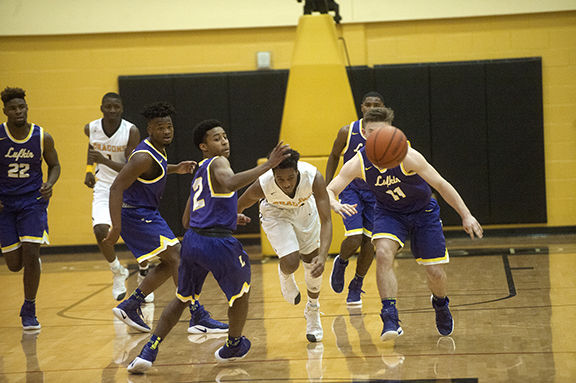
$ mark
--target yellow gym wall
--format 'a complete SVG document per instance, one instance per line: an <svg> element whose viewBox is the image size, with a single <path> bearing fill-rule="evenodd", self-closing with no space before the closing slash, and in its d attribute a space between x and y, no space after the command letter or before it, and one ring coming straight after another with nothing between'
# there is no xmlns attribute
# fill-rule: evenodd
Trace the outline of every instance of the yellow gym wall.
<svg viewBox="0 0 576 383"><path fill-rule="evenodd" d="M90 220L91 190L83 185L87 139L82 132L84 124L100 116L99 107L101 95L109 91L118 91L117 78L122 75L164 74L254 70L256 51L271 51L274 69L289 69L296 27L169 32L14 37L0 36L0 87L17 86L25 88L30 109L29 120L46 128L54 137L62 166L62 175L56 187L49 210L51 245L94 244ZM544 111L547 200L549 226L576 225L576 63L576 11L554 13L417 21L347 24L338 27L338 31L346 40L352 65L366 65L490 59L541 56L543 63ZM506 193L530 192L511 190ZM334 126L334 138L339 127Z"/></svg>

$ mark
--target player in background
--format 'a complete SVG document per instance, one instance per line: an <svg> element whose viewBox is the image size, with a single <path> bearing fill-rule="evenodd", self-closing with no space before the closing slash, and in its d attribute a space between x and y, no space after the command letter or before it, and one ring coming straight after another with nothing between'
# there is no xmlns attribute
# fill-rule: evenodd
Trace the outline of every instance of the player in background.
<svg viewBox="0 0 576 383"><path fill-rule="evenodd" d="M399 323L396 301L398 287L393 265L395 256L406 240L410 237L412 253L418 263L424 265L427 277L428 285L432 293L431 301L436 314L436 324L438 332L442 335L449 335L453 332L454 323L449 307L449 300L447 296L447 277L442 265L449 262L449 258L441 223L438 203L431 196L431 186L435 189L449 205L455 209L462 219L463 228L472 238L477 237L481 238L483 234L481 226L471 213L455 188L442 177L426 160L420 153L410 147L401 165L391 169L380 169L368 161L364 147L358 154L344 165L339 173L330 183L327 188L333 210L344 217L356 214L358 210L352 205L339 203L336 196L355 179L363 179L374 191L377 201L375 208L372 240L376 250L376 271L377 283L382 304L381 317L383 324L381 340L393 339L404 333ZM377 108L367 112L364 118L366 131L368 135L377 128L387 125L386 119L388 115L385 109Z"/></svg>
<svg viewBox="0 0 576 383"><path fill-rule="evenodd" d="M320 172L313 165L299 160L300 156L296 150L289 150L290 156L277 166L265 173L246 190L238 200L238 213L242 212L260 200L260 209L261 223L267 237L279 258L278 271L282 295L288 303L296 304L300 303L301 295L295 280L294 273L302 262L307 290L308 300L304 313L306 320L306 337L311 342L320 342L323 337L323 330L321 325L318 299L322 282L322 276L332 237L332 227L329 196L326 191L326 184ZM250 218L239 213L239 223L245 224L250 222Z"/></svg>
<svg viewBox="0 0 576 383"><path fill-rule="evenodd" d="M117 93L109 92L102 97L100 109L102 113L102 118L92 121L84 126L84 132L89 139L86 173L84 182L86 186L93 188L92 217L93 230L100 251L108 263L113 275L113 283L112 294L115 300L123 300L126 294L125 280L129 275L128 270L121 265L115 253L114 247L103 242L110 228L111 224L109 209L109 198L110 188L119 171L123 168L130 154L140 141L140 134L138 128L132 123L122 118L123 112L123 105L121 97ZM148 272L148 263L144 261L144 265L139 264L138 285ZM146 298L146 302L152 302L154 298L154 293L150 293Z"/></svg>
<svg viewBox="0 0 576 383"><path fill-rule="evenodd" d="M41 326L36 316L36 298L41 274L40 245L48 242L47 207L53 191L53 186L58 179L61 170L53 138L39 126L27 121L28 107L23 89L6 87L1 93L3 112L7 118L7 122L0 125L0 247L9 270L16 273L23 268L24 301L20 313L23 330L39 330ZM47 180L43 183L42 159L48 166Z"/></svg>
<svg viewBox="0 0 576 383"><path fill-rule="evenodd" d="M330 280L331 288L337 293L342 293L345 282L345 270L348 265L350 257L360 248L359 254L357 258L355 277L350 282L346 301L348 305L362 305L361 299L363 280L371 265L374 255L374 249L371 240L375 198L373 193L368 186L362 180L353 180L338 196L341 203L356 205L357 214L348 217L343 217L343 222L345 226L345 238L341 244L339 255L334 260ZM329 183L333 179L342 153L344 163L348 162L366 143L366 134L362 118L340 129L334 142L332 150L328 158L326 169L326 182ZM369 92L362 97L361 110L363 117L371 108L384 107L384 99L378 92ZM387 122L391 123L395 115L390 108Z"/></svg>
<svg viewBox="0 0 576 383"><path fill-rule="evenodd" d="M158 211L159 203L165 188L167 175L171 173L190 174L197 164L192 161L183 161L176 165L167 164L166 147L172 143L174 135L174 129L171 117L175 111L172 105L165 102L157 102L146 107L142 113L147 120L147 129L149 136L136 147L125 166L121 170L110 188L109 206L112 225L104 241L111 245L116 243L120 235L139 263L159 257L160 263L148 273L131 296L113 309L114 315L128 325L142 332L149 332L150 328L142 319L140 307L147 296L171 277L176 285L178 278L180 243ZM191 316L189 332L227 332L228 325L212 319L202 305L195 300L195 304L190 306Z"/></svg>
<svg viewBox="0 0 576 383"><path fill-rule="evenodd" d="M226 296L229 304L228 314L230 326L227 342L214 353L218 361L228 361L243 358L250 351L251 343L242 333L247 318L251 277L250 260L239 241L231 235L237 224L237 190L251 183L259 176L277 165L286 158L288 146L280 142L271 153L267 162L248 170L235 174L229 164L230 147L227 135L220 122L216 120L206 120L199 123L194 129L194 143L202 151L203 159L199 164L193 180L182 223L188 228L183 240L178 277L178 289L175 297L163 311L154 333L139 355L129 365L127 369L132 373L142 373L151 367L158 354L158 347L178 321L185 307L199 296L207 273L211 272Z"/></svg>

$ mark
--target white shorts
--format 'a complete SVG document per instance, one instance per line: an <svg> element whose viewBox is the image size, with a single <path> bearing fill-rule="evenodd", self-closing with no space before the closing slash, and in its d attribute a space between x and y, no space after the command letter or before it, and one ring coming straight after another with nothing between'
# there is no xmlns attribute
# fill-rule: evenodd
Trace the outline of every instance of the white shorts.
<svg viewBox="0 0 576 383"><path fill-rule="evenodd" d="M317 209L315 203L307 203L300 207L293 209L285 209L274 207L263 200L260 204L260 214L261 224L266 235L276 254L281 258L294 252L298 252L301 254L309 254L320 247L320 222Z"/></svg>
<svg viewBox="0 0 576 383"><path fill-rule="evenodd" d="M93 227L100 224L111 226L111 221L109 209L109 196L111 184L99 181L97 181L94 187L93 191L92 214L92 223Z"/></svg>

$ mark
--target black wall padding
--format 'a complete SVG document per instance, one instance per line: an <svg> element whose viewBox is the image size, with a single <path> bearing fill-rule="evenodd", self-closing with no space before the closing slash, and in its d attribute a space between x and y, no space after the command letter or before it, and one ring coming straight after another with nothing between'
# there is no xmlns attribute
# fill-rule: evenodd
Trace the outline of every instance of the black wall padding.
<svg viewBox="0 0 576 383"><path fill-rule="evenodd" d="M366 66L351 66L347 68L347 73L350 85L354 100L357 116L362 116L361 107L362 99L365 94L371 91L374 91L374 72L373 68ZM348 125L348 122L342 125ZM336 137L336 131L333 136Z"/></svg>
<svg viewBox="0 0 576 383"><path fill-rule="evenodd" d="M430 66L432 156L428 160L444 178L456 188L476 218L481 222L488 222L490 216L489 181L487 169L486 117L486 99L484 65L476 63L450 63ZM438 196L441 205L443 222L448 225L461 225L461 217Z"/></svg>
<svg viewBox="0 0 576 383"><path fill-rule="evenodd" d="M394 125L402 130L410 141L412 146L426 157L430 159L431 151L430 108L430 98L429 69L427 65L396 65L380 66L376 65L374 69L374 75L375 81L373 89L384 96L385 105L393 109L395 113Z"/></svg>
<svg viewBox="0 0 576 383"><path fill-rule="evenodd" d="M487 107L489 176L491 207L490 222L507 223L547 222L545 178L542 96L541 58L500 61L486 64Z"/></svg>

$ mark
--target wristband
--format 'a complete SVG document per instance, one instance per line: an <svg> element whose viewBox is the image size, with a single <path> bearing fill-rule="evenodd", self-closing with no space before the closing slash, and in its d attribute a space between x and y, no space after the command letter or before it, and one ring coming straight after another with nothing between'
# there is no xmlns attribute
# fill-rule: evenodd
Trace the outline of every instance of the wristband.
<svg viewBox="0 0 576 383"><path fill-rule="evenodd" d="M94 165L87 164L86 167L86 173L94 173Z"/></svg>

